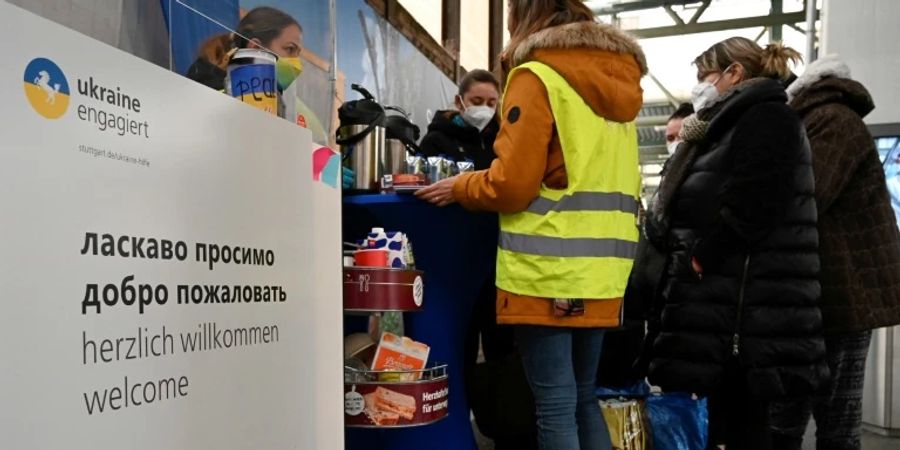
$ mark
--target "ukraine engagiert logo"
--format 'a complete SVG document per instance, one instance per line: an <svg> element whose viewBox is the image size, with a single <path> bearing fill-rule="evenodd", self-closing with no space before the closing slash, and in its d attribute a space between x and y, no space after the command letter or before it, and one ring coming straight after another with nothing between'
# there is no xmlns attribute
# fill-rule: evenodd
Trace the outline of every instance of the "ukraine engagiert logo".
<svg viewBox="0 0 900 450"><path fill-rule="evenodd" d="M61 69L51 60L44 58L35 58L27 65L24 75L24 88L27 99L36 112L47 119L56 119L64 115L68 109L70 98L70 88L67 80Z"/></svg>
<svg viewBox="0 0 900 450"><path fill-rule="evenodd" d="M24 77L24 88L28 101L37 113L48 119L57 119L65 115L72 102L72 114L80 121L91 125L101 132L113 133L119 136L132 136L150 138L149 133L150 123L142 117L143 105L141 99L107 79L96 78L92 73L83 75L70 73L72 77L72 85L59 67L48 58L35 58L26 67Z"/></svg>

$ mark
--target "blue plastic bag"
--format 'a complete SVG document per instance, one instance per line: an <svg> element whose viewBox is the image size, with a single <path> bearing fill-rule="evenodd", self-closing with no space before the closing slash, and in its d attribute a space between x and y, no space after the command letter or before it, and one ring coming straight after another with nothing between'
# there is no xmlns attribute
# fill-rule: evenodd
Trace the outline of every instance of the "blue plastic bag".
<svg viewBox="0 0 900 450"><path fill-rule="evenodd" d="M602 387L597 387L596 392L597 397L602 399L623 398L627 398L631 399L636 398L645 398L650 395L650 386L645 382L642 381L625 389Z"/></svg>
<svg viewBox="0 0 900 450"><path fill-rule="evenodd" d="M646 410L649 421L654 450L706 450L708 431L708 415L706 399L694 400L690 394L678 394L649 395L646 400Z"/></svg>

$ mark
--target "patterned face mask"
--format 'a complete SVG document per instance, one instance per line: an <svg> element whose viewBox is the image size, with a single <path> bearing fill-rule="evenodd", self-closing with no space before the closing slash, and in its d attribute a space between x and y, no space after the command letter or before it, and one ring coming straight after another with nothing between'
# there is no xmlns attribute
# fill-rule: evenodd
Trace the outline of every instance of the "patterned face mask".
<svg viewBox="0 0 900 450"><path fill-rule="evenodd" d="M276 76L280 90L283 91L287 89L300 75L303 71L302 62L299 57L280 57L276 63Z"/></svg>

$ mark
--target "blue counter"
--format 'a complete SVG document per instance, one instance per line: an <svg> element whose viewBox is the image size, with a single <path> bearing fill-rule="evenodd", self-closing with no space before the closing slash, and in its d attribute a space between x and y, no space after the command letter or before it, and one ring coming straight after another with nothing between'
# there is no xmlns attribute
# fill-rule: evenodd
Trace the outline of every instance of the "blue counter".
<svg viewBox="0 0 900 450"><path fill-rule="evenodd" d="M387 430L347 429L346 434L346 450L475 450L476 446L472 431L463 375L464 345L474 302L480 288L492 272L495 264L498 228L497 215L469 212L456 205L440 209L409 195L363 195L344 198L344 240L361 238L373 227L382 227L388 231L401 231L407 234L413 245L417 268L425 272L424 312L405 314L406 335L431 347L430 360L449 363L449 417L440 422L425 427ZM364 325L363 321L349 318L344 333L358 331L353 329Z"/></svg>

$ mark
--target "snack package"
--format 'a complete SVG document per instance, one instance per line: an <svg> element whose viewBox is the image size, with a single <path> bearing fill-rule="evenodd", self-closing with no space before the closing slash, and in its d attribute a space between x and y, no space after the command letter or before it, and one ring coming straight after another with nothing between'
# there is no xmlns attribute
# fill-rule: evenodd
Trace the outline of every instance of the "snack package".
<svg viewBox="0 0 900 450"><path fill-rule="evenodd" d="M406 265L407 269L414 270L415 268L415 261L412 243L404 233L403 238L403 244L404 252L406 260Z"/></svg>
<svg viewBox="0 0 900 450"><path fill-rule="evenodd" d="M435 183L443 179L441 175L441 162L444 158L439 156L435 157L427 157L428 169L428 174L430 183Z"/></svg>
<svg viewBox="0 0 900 450"><path fill-rule="evenodd" d="M475 170L473 161L468 159L465 161L461 161L456 163L458 169L458 173L474 172Z"/></svg>
<svg viewBox="0 0 900 450"><path fill-rule="evenodd" d="M408 263L404 244L407 240L405 235L400 232L389 232L387 235L387 244L386 246L389 252L389 259L388 261L389 267L404 269L408 268Z"/></svg>
<svg viewBox="0 0 900 450"><path fill-rule="evenodd" d="M455 161L450 159L445 156L442 156L439 162L439 176L441 180L451 177L458 174L458 168Z"/></svg>
<svg viewBox="0 0 900 450"><path fill-rule="evenodd" d="M429 164L427 158L420 154L415 155L407 157L407 174L419 174L427 176L429 175Z"/></svg>
<svg viewBox="0 0 900 450"><path fill-rule="evenodd" d="M386 249L389 251L388 260L388 267L406 269L410 267L410 262L407 255L412 251L408 249L409 241L407 237L401 232L385 232L383 228L373 228L368 236L365 244L368 249Z"/></svg>
<svg viewBox="0 0 900 450"><path fill-rule="evenodd" d="M459 168L457 162L448 158L446 158L442 161L441 172L444 178L449 178L459 174Z"/></svg>
<svg viewBox="0 0 900 450"><path fill-rule="evenodd" d="M422 343L417 342L407 337L401 337L392 333L384 332L382 336L373 361L372 369L376 371L422 371L427 364L430 347ZM412 372L408 373L388 373L386 379L378 378L384 381L415 381L421 379L422 372Z"/></svg>
<svg viewBox="0 0 900 450"><path fill-rule="evenodd" d="M427 174L387 174L383 176L380 186L382 193L411 193L416 191L422 187L427 186Z"/></svg>
<svg viewBox="0 0 900 450"><path fill-rule="evenodd" d="M380 183L380 187L383 192L390 191L394 189L394 174L385 174L382 178Z"/></svg>
<svg viewBox="0 0 900 450"><path fill-rule="evenodd" d="M387 234L383 228L376 227L371 230L366 239L365 246L368 249L377 249L386 247Z"/></svg>
<svg viewBox="0 0 900 450"><path fill-rule="evenodd" d="M423 174L394 174L393 177L394 188L400 187L415 186L423 186L427 184L426 181L427 177Z"/></svg>

